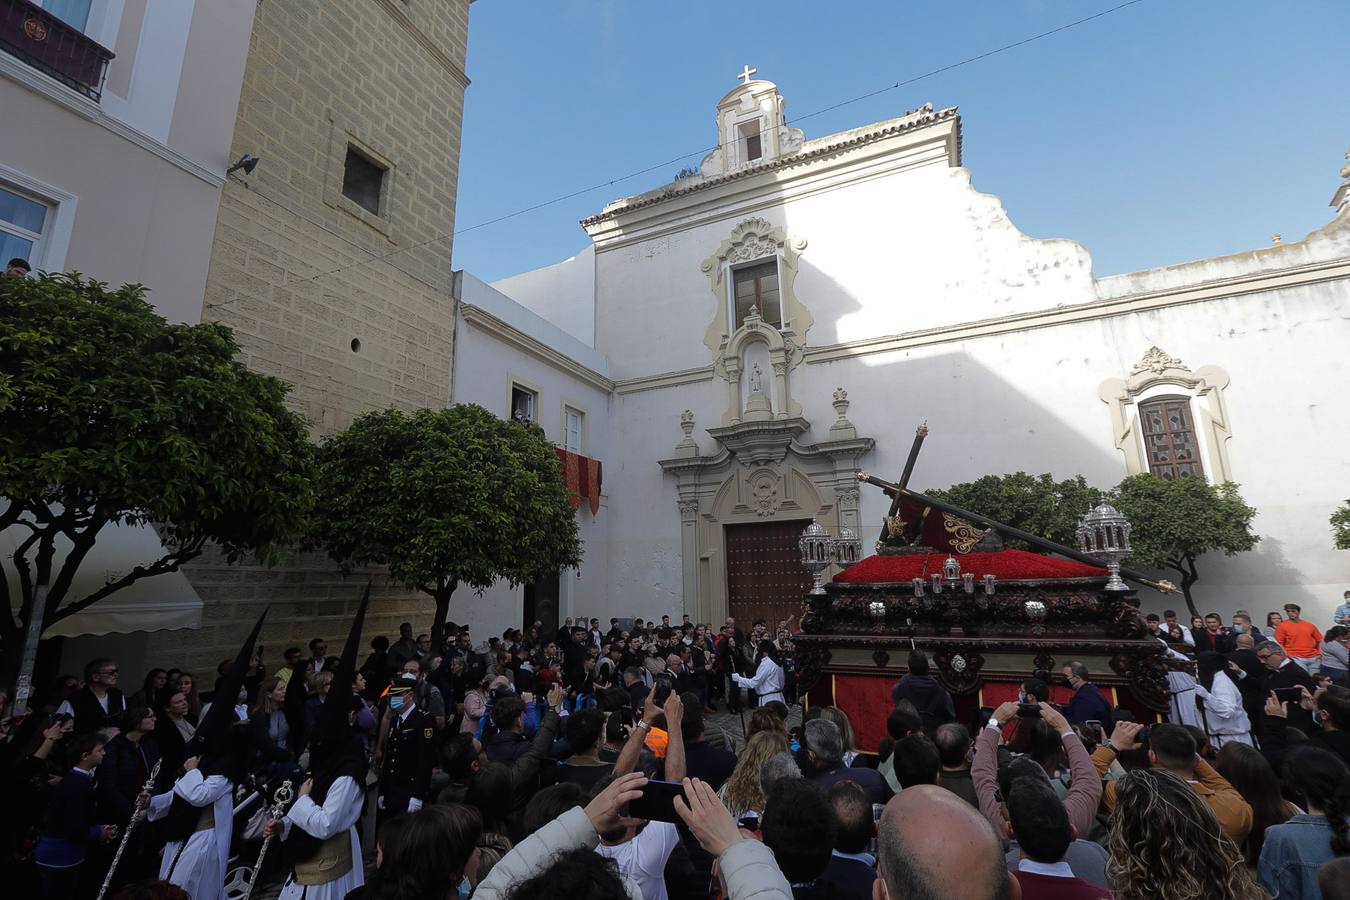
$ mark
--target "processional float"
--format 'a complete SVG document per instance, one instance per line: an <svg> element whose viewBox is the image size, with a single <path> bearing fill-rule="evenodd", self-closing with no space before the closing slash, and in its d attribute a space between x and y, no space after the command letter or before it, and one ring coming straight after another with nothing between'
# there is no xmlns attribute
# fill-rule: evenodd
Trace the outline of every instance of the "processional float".
<svg viewBox="0 0 1350 900"><path fill-rule="evenodd" d="M1162 644L1148 636L1130 581L1169 594L1176 587L1120 565L1129 552L1130 523L1107 503L1087 512L1077 531L1079 548L1070 548L907 487L928 428L920 426L899 482L891 483L859 471L858 482L881 488L892 500L873 555L861 560L861 543L849 533L834 539L814 521L799 541L803 564L816 575L816 583L806 598L800 633L794 637L799 683L811 703L831 703L845 709L854 723L864 722L859 746L870 751L883 734L891 684L903 673L910 649L925 650L932 661L932 675L955 695L959 721L966 721L979 708L1015 698L1020 684L1035 672L1056 674L1071 660L1087 664L1094 683L1142 718L1167 708L1168 693ZM1043 553L1006 548L1003 539L1019 541ZM828 583L821 582L822 571L837 564L841 571Z"/></svg>

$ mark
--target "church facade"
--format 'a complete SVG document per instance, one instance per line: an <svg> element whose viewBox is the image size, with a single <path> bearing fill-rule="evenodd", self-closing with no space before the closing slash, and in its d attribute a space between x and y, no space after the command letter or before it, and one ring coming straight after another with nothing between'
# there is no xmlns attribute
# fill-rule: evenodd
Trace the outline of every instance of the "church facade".
<svg viewBox="0 0 1350 900"><path fill-rule="evenodd" d="M834 533L851 528L870 549L888 501L853 478L858 468L895 478L920 422L932 431L911 483L921 490L1018 470L1067 478L1079 474L1104 489L1137 472L1238 482L1262 540L1251 553L1202 557L1196 595L1201 611L1247 609L1257 618L1291 600L1325 622L1350 580L1350 556L1333 550L1328 515L1350 492L1338 354L1350 336L1350 205L1345 184L1335 194L1330 224L1300 240L1227 256L1105 278L1094 278L1089 252L1074 241L1033 239L1017 230L998 198L978 191L963 163L958 112L926 105L897 118L810 140L787 124L784 99L775 84L747 78L717 103L718 147L693 174L647 193L614 201L581 223L591 243L572 260L490 284L458 275L453 396L510 416L524 405L551 438L603 464L599 509L580 508L587 560L562 578L557 604L561 615L785 618L810 580L796 562L796 538L813 518ZM533 614L527 590L500 586L463 602L463 615L497 633ZM1140 591L1146 608L1184 607L1182 600Z"/></svg>

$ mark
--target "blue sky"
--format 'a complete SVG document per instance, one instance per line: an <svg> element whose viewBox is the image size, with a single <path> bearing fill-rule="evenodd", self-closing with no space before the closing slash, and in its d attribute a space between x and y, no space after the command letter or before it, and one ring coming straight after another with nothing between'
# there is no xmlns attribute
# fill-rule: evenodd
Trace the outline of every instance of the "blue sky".
<svg viewBox="0 0 1350 900"><path fill-rule="evenodd" d="M1350 137L1346 8L1344 2L1145 1L1050 37L799 122L808 139L895 116L926 101L961 107L965 161L977 190L1000 195L1015 225L1031 236L1073 238L1090 249L1099 276L1266 246L1274 231L1293 241L1326 222ZM670 180L682 165L694 165L715 142L714 105L746 63L780 86L794 118L1115 6L1122 0L980 0L976 2L651 2L647 0L479 0L471 9L466 106L456 228L461 229L664 162L656 171L455 237L453 265L490 280L556 262L579 251L588 240L576 222L613 198L642 192Z"/></svg>

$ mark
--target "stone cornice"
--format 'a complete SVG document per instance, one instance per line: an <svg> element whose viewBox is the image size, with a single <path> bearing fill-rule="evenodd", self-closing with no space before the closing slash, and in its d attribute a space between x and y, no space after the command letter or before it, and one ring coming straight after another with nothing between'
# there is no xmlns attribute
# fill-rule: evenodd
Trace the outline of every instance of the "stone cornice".
<svg viewBox="0 0 1350 900"><path fill-rule="evenodd" d="M602 391L611 392L615 390L615 383L604 375L562 354L538 340L479 307L466 303L461 303L460 310L465 322L489 332L499 339L577 378Z"/></svg>
<svg viewBox="0 0 1350 900"><path fill-rule="evenodd" d="M1350 278L1350 257L1274 271L1253 273L1203 283L978 321L941 326L929 329L806 348L805 361L810 365L916 347L1124 315L1156 309L1218 300L1284 288L1310 285ZM714 379L713 367L707 367L660 373L614 381L615 391L620 394L678 386Z"/></svg>
<svg viewBox="0 0 1350 900"><path fill-rule="evenodd" d="M924 111L920 114L912 113L876 124L826 137L809 143L798 153L777 157L765 163L710 178L689 179L692 183L687 186L647 196L640 195L629 202L622 201L595 215L581 220L580 224L586 228L617 216L740 179L795 166L908 131L926 127L947 119L955 119L956 127L955 155L952 164L960 166L960 122L956 106L936 111Z"/></svg>
<svg viewBox="0 0 1350 900"><path fill-rule="evenodd" d="M108 114L98 103L72 90L8 54L0 53L0 77L5 77L38 95L138 146L216 189L221 189L225 180L224 174L215 172L181 154L160 142Z"/></svg>
<svg viewBox="0 0 1350 900"><path fill-rule="evenodd" d="M930 129L891 137L804 164L792 170L780 171L723 184L705 192L675 197L666 204L640 209L630 216L604 221L587 229L597 253L685 232L697 226L724 221L730 223L782 208L789 203L918 168L933 165L949 166L954 139L953 124L945 121Z"/></svg>
<svg viewBox="0 0 1350 900"><path fill-rule="evenodd" d="M805 362L815 364L915 347L1112 317L1164 308L1225 299L1284 288L1309 285L1350 278L1350 259L1341 259L1280 270L1254 273L1202 283L977 321L957 324L806 349Z"/></svg>
<svg viewBox="0 0 1350 900"><path fill-rule="evenodd" d="M435 62L449 74L461 83L465 89L471 82L464 70L459 66L409 18L405 10L405 3L400 0L376 0L377 4L385 10L407 33L416 43L425 49Z"/></svg>
<svg viewBox="0 0 1350 900"><path fill-rule="evenodd" d="M689 369L624 379L614 380L613 387L616 394L626 394L696 383L713 380L714 376L714 367L710 365Z"/></svg>

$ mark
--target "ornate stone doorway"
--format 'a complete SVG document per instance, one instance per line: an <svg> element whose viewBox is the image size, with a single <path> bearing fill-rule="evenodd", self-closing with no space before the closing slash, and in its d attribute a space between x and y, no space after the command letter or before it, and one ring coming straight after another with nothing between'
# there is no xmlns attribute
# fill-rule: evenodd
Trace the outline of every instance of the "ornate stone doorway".
<svg viewBox="0 0 1350 900"><path fill-rule="evenodd" d="M834 533L842 526L858 530L858 487L854 474L875 443L871 438L860 437L845 415L849 404L843 389L835 391L836 420L828 430L828 440L806 445L797 440L810 428L809 422L800 416L751 420L707 430L718 446L710 455L703 455L693 437L694 415L687 411L680 422L686 436L676 447L676 456L658 464L677 479L679 513L681 517L681 567L684 610L698 622L720 622L732 608L732 591L746 590L744 602L764 611L737 615L777 620L798 609L806 587L798 587L795 602L785 599L792 585L810 585L797 560L796 540L812 517ZM766 554L763 560L731 556L742 551ZM733 562L744 559L745 567L733 573ZM773 547L753 543L771 539ZM771 578L774 586L760 583Z"/></svg>

